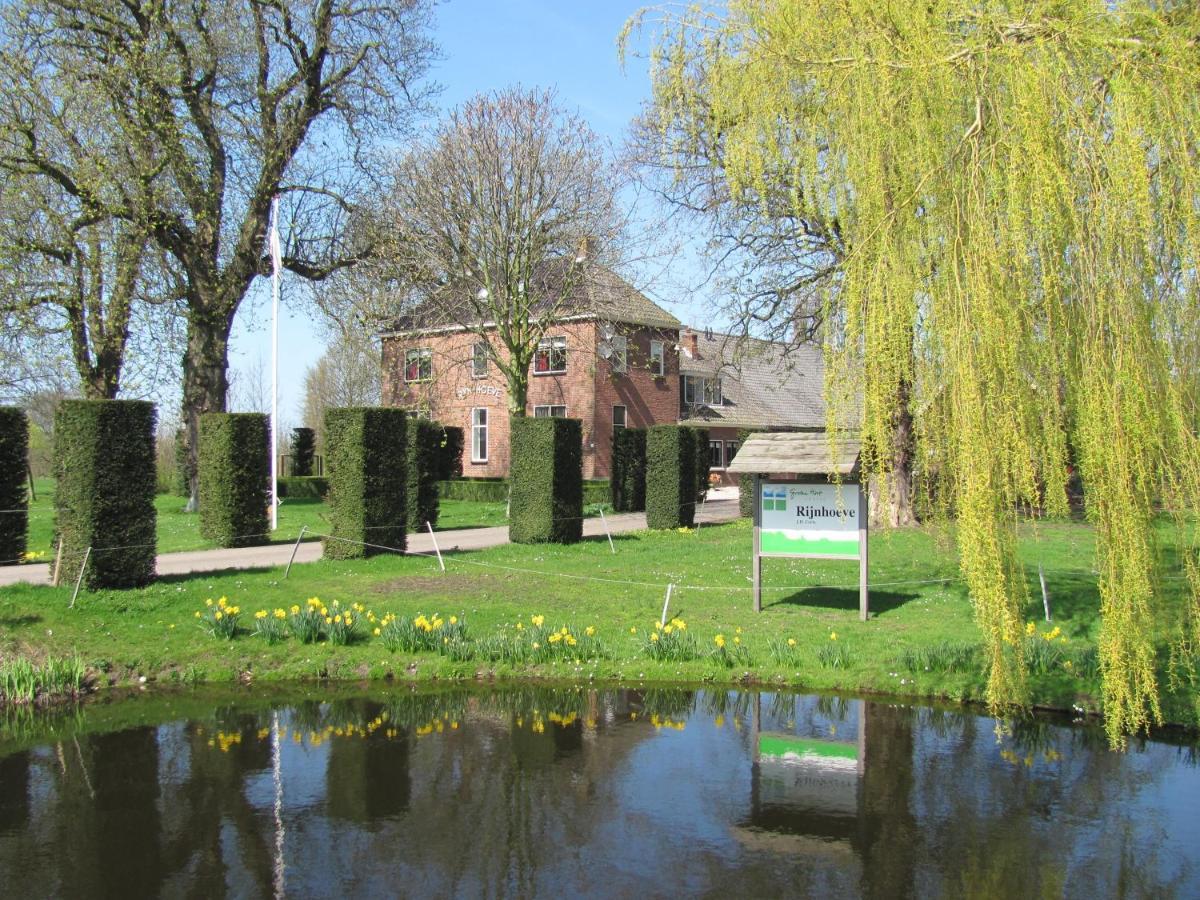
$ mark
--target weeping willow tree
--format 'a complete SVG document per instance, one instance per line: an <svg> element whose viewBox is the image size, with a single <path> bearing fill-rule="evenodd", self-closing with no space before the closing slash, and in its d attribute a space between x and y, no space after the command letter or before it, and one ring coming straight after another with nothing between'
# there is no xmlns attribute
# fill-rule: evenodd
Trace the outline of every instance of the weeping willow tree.
<svg viewBox="0 0 1200 900"><path fill-rule="evenodd" d="M1196 395L1197 251L1200 238L1200 15L1191 3L1084 0L924 0L920 3L867 0L732 0L727 10L646 11L630 28L656 20L651 114L659 124L666 156L687 160L690 147L718 147L730 194L748 200L776 196L782 171L799 213L836 223L845 245L839 283L824 315L831 428L851 412L863 433L867 475L886 479L895 448L897 400L909 405L918 464L955 520L960 563L988 649L988 700L995 709L1027 701L1021 634L1026 580L1015 553L1019 509L1067 513L1069 472L1078 470L1096 532L1102 618L1099 647L1107 728L1113 743L1162 719L1155 648L1160 578L1152 523L1164 509L1195 512L1200 496ZM1190 642L1200 639L1200 583L1193 544L1183 565L1190 585ZM862 403L846 403L846 384L854 384Z"/></svg>

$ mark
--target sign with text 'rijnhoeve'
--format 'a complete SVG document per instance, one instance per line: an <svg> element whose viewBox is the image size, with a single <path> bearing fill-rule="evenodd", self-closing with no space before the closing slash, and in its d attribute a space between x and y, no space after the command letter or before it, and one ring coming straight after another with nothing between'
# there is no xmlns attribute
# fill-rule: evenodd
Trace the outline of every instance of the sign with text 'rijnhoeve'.
<svg viewBox="0 0 1200 900"><path fill-rule="evenodd" d="M790 482L772 482L763 480L761 487L760 555L820 557L858 559L860 550L860 521L859 484L809 484Z"/></svg>

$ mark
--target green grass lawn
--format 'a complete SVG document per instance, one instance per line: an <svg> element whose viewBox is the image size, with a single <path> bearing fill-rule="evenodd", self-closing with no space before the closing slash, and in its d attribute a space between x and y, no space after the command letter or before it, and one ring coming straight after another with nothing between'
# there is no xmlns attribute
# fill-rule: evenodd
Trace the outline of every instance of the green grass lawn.
<svg viewBox="0 0 1200 900"><path fill-rule="evenodd" d="M185 499L169 494L158 494L156 500L158 553L211 549L216 546L199 534L199 516L184 511ZM271 543L290 543L296 540L302 526L307 526L307 531L320 533L327 530L328 505L324 501L305 499L285 499L280 505L279 528L271 538ZM506 504L443 499L436 531L506 525ZM44 478L35 480L37 497L30 505L27 546L30 551L45 553L40 561L46 561L53 557L53 479Z"/></svg>
<svg viewBox="0 0 1200 900"><path fill-rule="evenodd" d="M753 681L825 689L859 690L907 696L979 700L985 682L976 651L980 638L949 542L928 530L881 533L871 540L872 619L858 622L856 563L771 559L764 561L764 611L753 614L749 579L750 528L744 521L690 532L640 532L616 536L615 556L602 539L569 546L506 546L448 557L444 575L433 558L384 556L362 561L324 561L295 567L286 582L278 569L164 578L146 589L82 594L75 609L68 609L71 589L21 586L5 590L0 600L0 656L79 655L92 670L119 684L140 677L185 682L311 678L465 679L523 677L640 681ZM1086 524L1060 523L1025 529L1021 549L1030 591L1026 618L1035 624L1031 700L1048 707L1097 709L1098 686L1095 657L1099 601L1092 565L1093 532ZM600 653L531 664L504 658L465 658L390 651L368 631L352 645L302 644L293 636L274 646L252 633L255 611L290 607L316 595L325 603L361 604L376 615L459 617L475 647L529 636L533 616L544 616L546 633L566 625L578 637L590 626L603 647ZM684 619L700 658L655 661L646 655L647 636L661 613L667 583L675 584L670 614ZM223 597L241 608L241 630L233 640L214 639L195 618L207 599ZM1163 580L1160 643L1164 652L1183 603L1182 579ZM1164 711L1170 721L1195 725L1199 720L1195 693L1169 694L1163 679ZM1054 612L1053 626L1043 623L1038 563L1044 566ZM730 667L713 657L718 633L739 656ZM1173 553L1174 532L1163 526L1164 553ZM1064 640L1042 638L1054 626Z"/></svg>

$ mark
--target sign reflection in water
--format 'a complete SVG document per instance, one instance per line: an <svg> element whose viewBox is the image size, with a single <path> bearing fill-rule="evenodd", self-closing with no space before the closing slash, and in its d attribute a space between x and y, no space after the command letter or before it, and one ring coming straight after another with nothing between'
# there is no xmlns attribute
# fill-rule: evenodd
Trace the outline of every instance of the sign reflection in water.
<svg viewBox="0 0 1200 900"><path fill-rule="evenodd" d="M254 694L185 694L90 706L65 720L13 715L0 728L0 883L14 896L291 895L694 895L959 896L972 890L1013 895L1200 895L1197 816L1200 788L1195 748L1147 741L1121 756L1108 752L1101 733L1030 719L997 736L994 721L963 713L856 700L737 692L528 690L508 692L309 692L273 703Z"/></svg>

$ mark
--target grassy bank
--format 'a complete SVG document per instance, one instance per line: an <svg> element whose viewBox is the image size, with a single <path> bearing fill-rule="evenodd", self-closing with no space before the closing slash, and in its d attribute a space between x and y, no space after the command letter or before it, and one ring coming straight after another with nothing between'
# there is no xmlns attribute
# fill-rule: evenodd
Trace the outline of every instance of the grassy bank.
<svg viewBox="0 0 1200 900"><path fill-rule="evenodd" d="M0 656L33 659L80 656L98 682L118 684L146 679L174 682L389 678L421 680L529 677L584 680L753 682L977 701L984 691L977 627L949 545L931 532L913 530L878 535L871 542L872 620L857 621L856 564L799 560L766 560L763 614L752 613L748 578L749 526L743 522L684 533L636 533L616 537L616 555L600 540L572 546L507 546L448 558L446 574L428 557L381 557L359 562L321 562L295 567L286 582L280 569L165 578L147 589L82 595L75 609L67 609L71 590L24 586L7 589L0 601ZM1093 532L1082 524L1062 523L1027 528L1021 547L1028 582L1032 700L1039 706L1096 711L1099 686L1095 649L1099 600L1092 570ZM332 617L349 609L358 638L347 644L303 643L286 627L314 596ZM1164 678L1164 711L1170 722L1197 725L1195 691L1167 692ZM231 641L208 632L222 596L237 611L238 627ZM1163 623L1174 622L1183 599L1181 578L1163 581ZM285 638L274 645L255 633L258 610L274 623L277 609ZM669 616L687 624L668 633L656 630L667 583L675 584ZM1038 564L1045 570L1055 621L1043 623ZM441 619L428 652L410 649L424 639L418 616L433 624L435 614ZM372 633L391 615L402 640ZM1171 633L1165 624L1159 638L1164 666ZM1173 553L1174 533L1162 527L1164 554ZM451 641L451 617L466 639Z"/></svg>
<svg viewBox="0 0 1200 900"><path fill-rule="evenodd" d="M175 495L161 494L156 496L158 553L211 549L216 546L199 534L199 516L184 511L185 500ZM328 526L328 505L322 500L297 498L284 500L280 505L279 528L271 537L271 543L292 543L298 538L302 525L309 532L324 532ZM506 505L502 503L443 499L437 531L506 525ZM30 505L27 545L31 552L44 554L38 561L44 562L53 558L54 484L53 479L36 479L37 498Z"/></svg>

